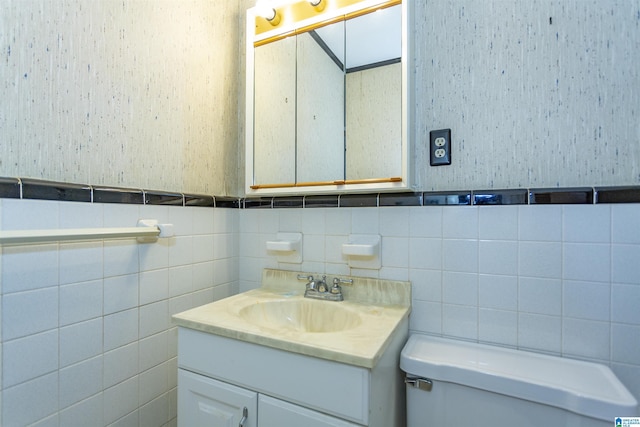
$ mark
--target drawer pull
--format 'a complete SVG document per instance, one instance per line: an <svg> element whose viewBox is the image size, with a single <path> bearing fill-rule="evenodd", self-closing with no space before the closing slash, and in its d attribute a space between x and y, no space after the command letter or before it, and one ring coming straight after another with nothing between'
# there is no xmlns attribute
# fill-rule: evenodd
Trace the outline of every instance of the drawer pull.
<svg viewBox="0 0 640 427"><path fill-rule="evenodd" d="M244 407L243 410L243 415L239 423L239 427L244 427L248 417L248 411L247 407Z"/></svg>

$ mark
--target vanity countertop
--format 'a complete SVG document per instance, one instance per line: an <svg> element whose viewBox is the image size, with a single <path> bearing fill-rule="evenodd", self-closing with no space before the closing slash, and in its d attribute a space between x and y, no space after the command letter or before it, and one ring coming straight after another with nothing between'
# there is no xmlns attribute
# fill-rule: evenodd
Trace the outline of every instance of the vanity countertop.
<svg viewBox="0 0 640 427"><path fill-rule="evenodd" d="M310 300L304 298L305 282L297 279L298 272L264 269L262 287L173 315L173 320L176 325L226 337L283 350L362 367L374 368L396 332L407 333L407 319L410 312L411 287L409 282L352 277L353 284L341 284L345 300L340 302ZM303 300L305 304L327 304L329 309L335 305L342 311L352 312L359 317L359 323L342 330L323 332L310 332L274 326L267 321L263 322L250 321L242 314L253 305L274 303Z"/></svg>

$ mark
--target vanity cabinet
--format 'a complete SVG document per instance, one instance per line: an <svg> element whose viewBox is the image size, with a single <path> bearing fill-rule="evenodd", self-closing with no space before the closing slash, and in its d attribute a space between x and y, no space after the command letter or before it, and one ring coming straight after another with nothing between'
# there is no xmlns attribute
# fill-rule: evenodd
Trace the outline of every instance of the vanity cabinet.
<svg viewBox="0 0 640 427"><path fill-rule="evenodd" d="M330 427L358 427L358 425L262 394L213 379L202 375L179 369L178 373L179 389L178 404L181 409L178 423L180 427L196 427L200 426L213 427L222 427L237 426L248 427L281 426Z"/></svg>
<svg viewBox="0 0 640 427"><path fill-rule="evenodd" d="M360 426L383 427L399 427L404 424L403 384L398 369L398 353L407 336L401 334L393 340L377 365L371 369L291 352L182 327L180 327L178 350L178 427L215 426L278 427L356 427ZM249 414L245 422L241 424L245 406Z"/></svg>

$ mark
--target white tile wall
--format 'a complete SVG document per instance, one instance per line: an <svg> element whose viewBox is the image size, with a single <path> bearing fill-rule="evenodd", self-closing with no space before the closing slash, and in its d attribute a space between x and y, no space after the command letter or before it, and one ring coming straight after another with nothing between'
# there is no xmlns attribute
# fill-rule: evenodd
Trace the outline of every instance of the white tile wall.
<svg viewBox="0 0 640 427"><path fill-rule="evenodd" d="M300 209L301 219L287 224L287 231L303 231L305 244L303 264L280 264L264 250L265 242L279 231L274 224L284 224L275 217L290 218L288 210L240 210L240 288L244 290L259 286L262 268L268 267L339 274L363 275L392 279L411 280L413 289L413 308L410 325L413 332L440 335L600 362L610 365L636 397L640 398L640 327L640 229L640 204L623 205L562 205L317 209ZM351 232L382 234L382 268L378 270L350 270L339 246Z"/></svg>
<svg viewBox="0 0 640 427"><path fill-rule="evenodd" d="M126 240L76 244L54 244L1 248L0 261L2 356L2 425L74 425L70 420L90 420L89 424L121 426L152 426L175 425L177 335L169 320L169 315L259 285L263 267L410 280L413 286L412 331L537 351L609 364L635 395L640 397L640 312L636 309L640 304L640 205L373 208L240 210L161 207L97 205L90 211L103 213L103 224L113 226L136 222L138 217L152 217L175 222L178 235L169 241L147 246ZM349 233L381 233L384 264L380 270L351 270L339 249ZM304 232L304 261L300 264L281 264L265 248L265 242L283 230ZM25 201L28 206L25 227L58 221L58 213L86 215L82 204ZM4 228L22 228L18 218L26 207L15 200L0 200L0 225ZM40 209L46 218L40 221L33 211ZM75 260L88 257L86 269Z"/></svg>
<svg viewBox="0 0 640 427"><path fill-rule="evenodd" d="M140 218L152 218L175 224L176 237L150 244L140 244L134 239L1 247L0 251L1 387L1 425L74 426L176 426L176 408L177 334L169 315L236 293L238 289L238 212L233 210L187 207L119 205L0 199L0 229L107 227L134 226Z"/></svg>

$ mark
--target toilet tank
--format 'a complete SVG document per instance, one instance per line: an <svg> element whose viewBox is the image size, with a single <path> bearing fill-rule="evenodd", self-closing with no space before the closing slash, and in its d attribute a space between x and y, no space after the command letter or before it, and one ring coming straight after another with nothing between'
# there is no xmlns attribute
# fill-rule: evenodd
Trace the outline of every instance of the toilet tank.
<svg viewBox="0 0 640 427"><path fill-rule="evenodd" d="M434 427L460 425L479 427L514 426L531 426L597 427L614 426L615 417L638 417L637 401L607 366L599 364L492 346L420 335L411 335L401 354L400 368L406 373L407 391L407 427Z"/></svg>

